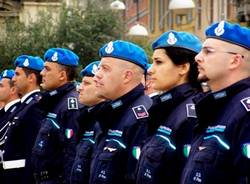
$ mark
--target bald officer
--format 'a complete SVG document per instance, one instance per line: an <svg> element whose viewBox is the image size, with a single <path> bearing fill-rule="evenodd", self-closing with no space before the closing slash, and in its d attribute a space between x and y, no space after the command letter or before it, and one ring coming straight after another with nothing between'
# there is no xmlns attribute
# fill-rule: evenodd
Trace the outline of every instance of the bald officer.
<svg viewBox="0 0 250 184"><path fill-rule="evenodd" d="M121 184L134 182L134 175L135 167L140 151L140 149L146 136L146 128L145 128L148 116L147 109L151 106L152 102L150 98L144 94L144 87L141 83L141 79L146 72L148 60L147 61L147 56L143 49L132 43L120 40L116 40L104 45L99 51L101 62L99 66L99 69L95 76L95 79L97 87L97 94L108 101L106 105L101 109L99 114L96 116L101 128L102 133L98 135L93 159L91 164L90 181L91 184L99 184L103 183L108 184L118 183Z"/></svg>
<svg viewBox="0 0 250 184"><path fill-rule="evenodd" d="M199 120L199 125L196 130L196 134L187 163L184 169L181 180L181 184L217 184L226 183L228 184L249 183L250 179L250 99L250 34L250 29L241 26L237 24L231 24L225 21L222 21L209 26L206 31L206 39L200 52L195 58L199 71L198 79L203 82L207 82L211 89L211 93L203 97L198 97L194 99L196 106L197 116Z"/></svg>

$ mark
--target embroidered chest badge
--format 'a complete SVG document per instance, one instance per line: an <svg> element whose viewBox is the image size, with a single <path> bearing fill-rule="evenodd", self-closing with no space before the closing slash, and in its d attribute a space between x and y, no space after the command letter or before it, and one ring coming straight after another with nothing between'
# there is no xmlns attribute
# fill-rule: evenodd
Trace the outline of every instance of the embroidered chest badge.
<svg viewBox="0 0 250 184"><path fill-rule="evenodd" d="M197 116L196 117L195 105L193 104L186 104L187 117L192 117L196 118Z"/></svg>
<svg viewBox="0 0 250 184"><path fill-rule="evenodd" d="M78 109L78 106L77 99L73 97L69 97L71 98L68 98L68 107L69 111L71 109Z"/></svg>
<svg viewBox="0 0 250 184"><path fill-rule="evenodd" d="M249 113L250 109L250 97L248 97L243 99L242 98L241 102L245 108Z"/></svg>
<svg viewBox="0 0 250 184"><path fill-rule="evenodd" d="M145 118L149 116L149 115L144 105L141 105L137 106L132 108L132 109L137 119Z"/></svg>

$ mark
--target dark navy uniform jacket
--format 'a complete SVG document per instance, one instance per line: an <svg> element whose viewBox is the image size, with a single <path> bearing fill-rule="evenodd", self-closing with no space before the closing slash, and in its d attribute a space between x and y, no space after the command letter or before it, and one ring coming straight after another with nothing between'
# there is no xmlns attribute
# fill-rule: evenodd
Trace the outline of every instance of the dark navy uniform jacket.
<svg viewBox="0 0 250 184"><path fill-rule="evenodd" d="M33 148L33 161L35 173L35 177L38 182L42 182L48 180L69 180L69 177L74 157L75 157L76 136L77 128L77 119L79 115L79 110L78 93L76 92L75 83L68 83L55 90L45 93L42 98L39 104L46 113L47 117L42 120L41 129L40 129Z"/></svg>
<svg viewBox="0 0 250 184"><path fill-rule="evenodd" d="M247 78L236 83L220 91L212 93L200 98L195 99L196 103L197 116L199 120L199 126L196 130L195 140L193 143L189 158L183 172L181 180L181 184L219 184L223 183L232 184L245 184L250 182L250 154L249 156L250 135L250 78Z"/></svg>
<svg viewBox="0 0 250 184"><path fill-rule="evenodd" d="M5 178L4 184L24 184L22 183L29 184L34 183L33 176L31 161L31 157L32 147L34 143L37 134L40 127L40 121L43 117L43 113L39 107L38 102L41 97L41 92L34 92L23 101L20 106L16 111L15 116L9 122L9 129L5 137L5 141L3 149L4 153L3 157L4 161L3 163L4 169L4 180Z"/></svg>
<svg viewBox="0 0 250 184"><path fill-rule="evenodd" d="M192 135L192 131L197 122L196 115L192 99L197 92L188 84L183 84L154 98L153 106L149 110L150 119L149 122L149 131L154 134L148 139L143 148L142 151L137 168L137 184L157 184L166 183L175 184L179 183L180 176L186 160L190 147Z"/></svg>
<svg viewBox="0 0 250 184"><path fill-rule="evenodd" d="M95 144L96 140L96 135L99 130L98 126L95 119L95 114L104 103L99 104L92 107L84 106L86 107L81 108L81 113L79 118L78 119L79 124L78 139L78 143L76 152L76 156L74 162L71 173L70 183L73 184L88 184L89 182L90 168L91 158Z"/></svg>
<svg viewBox="0 0 250 184"><path fill-rule="evenodd" d="M148 96L144 95L144 87L140 84L128 93L116 100L106 104L97 117L102 132L97 137L97 143L91 165L90 180L90 184L115 184L134 183L134 173L140 149L147 135L146 125L148 117L147 109L151 106L152 100Z"/></svg>
<svg viewBox="0 0 250 184"><path fill-rule="evenodd" d="M3 153L3 152L5 140L6 140L5 137L7 134L8 129L9 131L9 120L11 120L13 118L17 111L16 111L20 105L21 103L19 102L14 103L16 104L11 105L7 111L4 110L4 108L0 110L0 161ZM4 172L2 163L0 163L0 183L4 183Z"/></svg>
<svg viewBox="0 0 250 184"><path fill-rule="evenodd" d="M4 143L5 141L5 137L7 133L9 127L9 123L8 121L12 119L16 113L18 111L16 111L19 107L21 103L19 101L17 102L11 106L10 105L9 109L5 112L4 108L0 110L0 150L3 150Z"/></svg>

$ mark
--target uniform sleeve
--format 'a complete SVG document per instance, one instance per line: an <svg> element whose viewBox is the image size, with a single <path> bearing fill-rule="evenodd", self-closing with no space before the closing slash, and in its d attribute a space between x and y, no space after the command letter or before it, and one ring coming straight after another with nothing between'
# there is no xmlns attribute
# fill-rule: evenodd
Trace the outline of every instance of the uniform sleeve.
<svg viewBox="0 0 250 184"><path fill-rule="evenodd" d="M236 129L234 136L233 134L233 138L236 140L233 143L233 147L232 147L234 158L234 165L235 165L237 169L236 170L241 177L241 182L238 183L245 183L242 181L250 181L250 113L248 112L245 118L240 122L238 122L239 126L238 125L239 133Z"/></svg>
<svg viewBox="0 0 250 184"><path fill-rule="evenodd" d="M62 136L66 136L63 138L65 139L64 152L64 170L66 179L67 179L69 182L72 165L74 161L75 155L76 154L77 136L78 126L77 119L80 113L79 110L69 110L65 113L63 113L62 122L63 120L63 129Z"/></svg>
<svg viewBox="0 0 250 184"><path fill-rule="evenodd" d="M148 117L143 119L140 119L138 123L131 127L127 130L127 141L129 146L128 149L128 156L127 169L126 176L125 176L128 183L135 183L135 176L136 168L140 154L141 150L146 139L148 135L147 126Z"/></svg>

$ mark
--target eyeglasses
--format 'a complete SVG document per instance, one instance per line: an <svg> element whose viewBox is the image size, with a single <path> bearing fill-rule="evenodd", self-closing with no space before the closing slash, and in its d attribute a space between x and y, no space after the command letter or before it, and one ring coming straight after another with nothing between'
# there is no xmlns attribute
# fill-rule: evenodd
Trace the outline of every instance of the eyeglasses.
<svg viewBox="0 0 250 184"><path fill-rule="evenodd" d="M201 51L203 54L208 55L215 53L226 53L236 55L237 54L241 55L242 58L244 58L244 54L243 56L242 54L230 51L218 50L213 48L207 47L203 47Z"/></svg>

